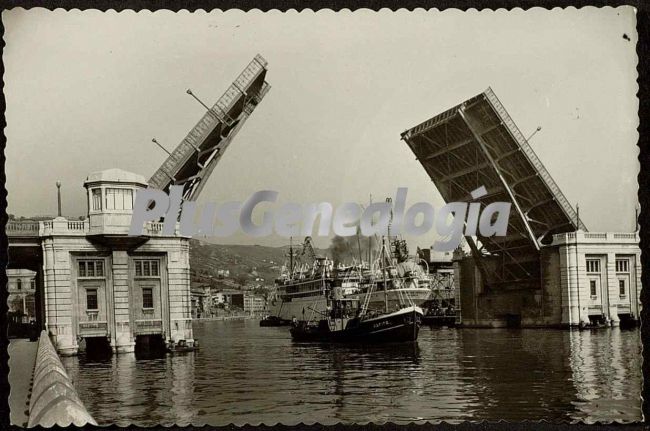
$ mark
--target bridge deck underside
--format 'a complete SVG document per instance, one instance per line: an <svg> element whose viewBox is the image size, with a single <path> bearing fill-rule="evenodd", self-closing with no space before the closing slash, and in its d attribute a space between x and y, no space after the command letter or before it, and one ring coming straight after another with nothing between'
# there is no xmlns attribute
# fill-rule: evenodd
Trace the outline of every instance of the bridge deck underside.
<svg viewBox="0 0 650 431"><path fill-rule="evenodd" d="M539 246L556 233L576 230L576 213L532 150L492 91L487 91L403 133L402 136L425 169L446 202L480 202L483 208L493 202L512 202L507 237L485 237L478 235L481 256L490 255L489 259L495 262L498 269L488 274L488 283L494 284L503 282L530 281L539 277ZM487 195L474 201L469 193L482 186L486 187ZM581 222L580 227L586 230Z"/></svg>
<svg viewBox="0 0 650 431"><path fill-rule="evenodd" d="M167 158L149 181L149 186L166 191L170 185L184 185L184 199L194 201L226 148L270 87L265 81L267 62L258 54L249 64L219 99Z"/></svg>

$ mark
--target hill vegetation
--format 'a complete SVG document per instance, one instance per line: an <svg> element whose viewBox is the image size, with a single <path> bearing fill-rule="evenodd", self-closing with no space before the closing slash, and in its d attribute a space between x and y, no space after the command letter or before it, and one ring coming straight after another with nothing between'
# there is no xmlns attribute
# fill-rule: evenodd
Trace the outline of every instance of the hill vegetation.
<svg viewBox="0 0 650 431"><path fill-rule="evenodd" d="M275 279L280 273L281 268L289 259L289 246L275 247L252 245L228 245L216 244L190 239L190 258L191 278L193 283L202 283L209 284L215 287L234 288L245 286L273 285ZM329 255L328 250L317 249L316 254ZM226 270L230 273L226 277L218 270ZM294 252L299 252L299 246L294 248Z"/></svg>

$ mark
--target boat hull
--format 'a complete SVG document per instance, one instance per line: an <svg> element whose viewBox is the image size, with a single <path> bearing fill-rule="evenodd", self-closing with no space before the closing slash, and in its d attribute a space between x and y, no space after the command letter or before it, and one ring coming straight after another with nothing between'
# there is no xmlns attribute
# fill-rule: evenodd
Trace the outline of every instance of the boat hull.
<svg viewBox="0 0 650 431"><path fill-rule="evenodd" d="M439 316L425 315L422 319L422 324L430 326L446 326L450 327L455 326L456 318L455 316L449 316L443 315Z"/></svg>
<svg viewBox="0 0 650 431"><path fill-rule="evenodd" d="M286 320L280 319L274 316L260 320L259 325L261 327L270 327L287 326L291 324L291 320Z"/></svg>

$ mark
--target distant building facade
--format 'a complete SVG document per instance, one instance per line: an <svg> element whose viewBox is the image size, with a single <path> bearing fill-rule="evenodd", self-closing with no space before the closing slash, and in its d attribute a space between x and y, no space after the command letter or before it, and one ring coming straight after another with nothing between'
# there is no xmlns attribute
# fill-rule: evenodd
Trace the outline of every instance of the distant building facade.
<svg viewBox="0 0 650 431"><path fill-rule="evenodd" d="M211 317L211 289L209 285L202 285L200 286L191 286L191 313L193 318Z"/></svg>
<svg viewBox="0 0 650 431"><path fill-rule="evenodd" d="M227 289L213 293L213 302L217 304L221 304L225 305L229 308L233 306L237 308L243 309L243 305L244 303L243 298L244 294L242 291L236 290Z"/></svg>
<svg viewBox="0 0 650 431"><path fill-rule="evenodd" d="M6 272L8 283L7 287L8 291L7 306L8 304L8 311L17 323L31 323L35 318L35 302L36 280L35 281L36 272L25 269L7 269Z"/></svg>
<svg viewBox="0 0 650 431"><path fill-rule="evenodd" d="M243 308L246 313L252 314L256 314L263 313L266 308L266 301L263 296L246 293L243 297Z"/></svg>
<svg viewBox="0 0 650 431"><path fill-rule="evenodd" d="M455 255L455 278L460 297L462 325L467 326L504 326L512 323L518 326L554 326L563 327L602 323L618 326L622 321L638 321L640 314L641 271L639 237L637 233L599 233L579 231L554 235L552 243L541 248L541 278L539 289L509 289L507 285L494 290L483 285L481 275L472 256Z"/></svg>

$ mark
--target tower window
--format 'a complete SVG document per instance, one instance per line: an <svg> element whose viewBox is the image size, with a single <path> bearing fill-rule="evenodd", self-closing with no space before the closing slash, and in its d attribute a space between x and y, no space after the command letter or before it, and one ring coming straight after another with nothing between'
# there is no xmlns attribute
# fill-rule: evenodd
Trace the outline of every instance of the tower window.
<svg viewBox="0 0 650 431"><path fill-rule="evenodd" d="M86 292L87 307L86 308L90 311L94 311L98 310L98 302L97 289L87 289Z"/></svg>
<svg viewBox="0 0 650 431"><path fill-rule="evenodd" d="M616 259L616 272L629 272L629 260L627 259Z"/></svg>
<svg viewBox="0 0 650 431"><path fill-rule="evenodd" d="M159 277L159 263L157 259L138 259L134 261L135 269L135 277Z"/></svg>
<svg viewBox="0 0 650 431"><path fill-rule="evenodd" d="M133 209L133 189L106 188L106 210L128 210Z"/></svg>
<svg viewBox="0 0 650 431"><path fill-rule="evenodd" d="M154 307L153 294L153 289L149 287L142 289L143 307L143 308L148 309L153 309Z"/></svg>
<svg viewBox="0 0 650 431"><path fill-rule="evenodd" d="M618 280L619 286L619 295L622 299L623 298L626 296L626 283L624 279L620 279Z"/></svg>
<svg viewBox="0 0 650 431"><path fill-rule="evenodd" d="M78 277L104 277L104 269L103 260L97 259L92 260L78 260Z"/></svg>
<svg viewBox="0 0 650 431"><path fill-rule="evenodd" d="M598 259L587 259L586 262L586 268L587 272L598 273L600 272L600 260Z"/></svg>
<svg viewBox="0 0 650 431"><path fill-rule="evenodd" d="M94 211L98 211L102 210L101 188L94 188L96 189L92 189L92 208Z"/></svg>

